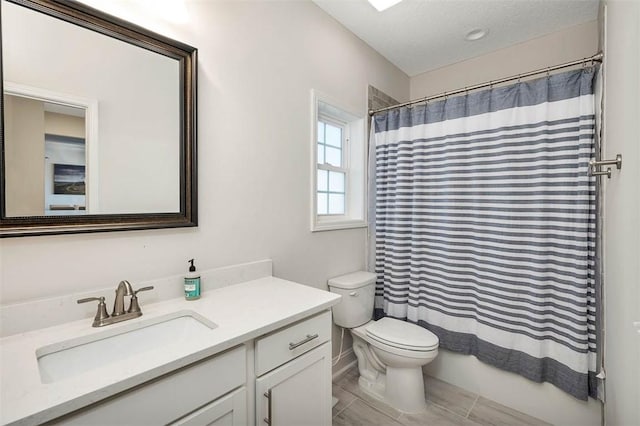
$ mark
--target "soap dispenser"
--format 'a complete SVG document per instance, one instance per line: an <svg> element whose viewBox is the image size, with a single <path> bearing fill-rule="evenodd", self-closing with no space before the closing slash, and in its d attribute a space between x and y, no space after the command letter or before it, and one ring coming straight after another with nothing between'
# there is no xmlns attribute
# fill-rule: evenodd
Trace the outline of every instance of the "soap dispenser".
<svg viewBox="0 0 640 426"><path fill-rule="evenodd" d="M188 261L190 264L189 270L184 279L184 284L185 300L195 300L200 298L201 289L200 282L200 276L198 272L196 272L196 268L194 265L194 258Z"/></svg>

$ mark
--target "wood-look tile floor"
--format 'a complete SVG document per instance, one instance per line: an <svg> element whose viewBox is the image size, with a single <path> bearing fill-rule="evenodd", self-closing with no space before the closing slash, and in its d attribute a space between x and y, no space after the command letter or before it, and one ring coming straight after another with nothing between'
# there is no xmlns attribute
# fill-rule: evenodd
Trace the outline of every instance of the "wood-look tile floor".
<svg viewBox="0 0 640 426"><path fill-rule="evenodd" d="M425 383L427 406L423 412L415 414L402 413L362 392L358 385L358 375L357 368L353 368L336 380L333 384L333 395L340 400L333 409L333 426L424 426L428 425L463 426L489 425L496 426L516 426L549 425L540 420L502 405L473 393L425 375Z"/></svg>

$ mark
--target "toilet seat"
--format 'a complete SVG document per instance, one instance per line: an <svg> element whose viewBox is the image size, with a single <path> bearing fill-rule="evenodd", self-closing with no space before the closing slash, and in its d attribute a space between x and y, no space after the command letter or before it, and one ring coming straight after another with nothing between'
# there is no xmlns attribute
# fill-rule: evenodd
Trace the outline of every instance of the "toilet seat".
<svg viewBox="0 0 640 426"><path fill-rule="evenodd" d="M387 346L398 349L424 352L437 350L439 343L438 337L428 330L417 325L392 318L386 317L379 320L371 322L366 325L366 333L369 338Z"/></svg>

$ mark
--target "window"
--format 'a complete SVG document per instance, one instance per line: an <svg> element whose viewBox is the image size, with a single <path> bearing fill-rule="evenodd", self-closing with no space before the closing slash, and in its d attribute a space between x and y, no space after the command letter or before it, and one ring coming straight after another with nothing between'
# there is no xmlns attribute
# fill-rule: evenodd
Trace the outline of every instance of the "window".
<svg viewBox="0 0 640 426"><path fill-rule="evenodd" d="M349 228L366 226L364 213L365 161L364 118L348 111L343 107L337 106L336 102L314 91L312 92L313 114L312 121L313 125L312 150L313 154L312 187L312 231Z"/></svg>
<svg viewBox="0 0 640 426"><path fill-rule="evenodd" d="M318 130L317 149L317 215L345 215L345 182L348 171L344 154L346 150L345 129L343 124L332 122L328 119L321 116L318 120L317 125Z"/></svg>

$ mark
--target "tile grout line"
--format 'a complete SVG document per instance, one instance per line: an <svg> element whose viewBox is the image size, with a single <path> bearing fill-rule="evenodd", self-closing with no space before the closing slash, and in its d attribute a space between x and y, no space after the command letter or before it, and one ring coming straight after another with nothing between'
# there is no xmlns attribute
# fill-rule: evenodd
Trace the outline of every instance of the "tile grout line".
<svg viewBox="0 0 640 426"><path fill-rule="evenodd" d="M453 415L462 419L467 419L467 417L462 415L457 412L454 411L447 406L439 404L431 400L428 400L428 404L429 403ZM475 400L473 405L472 403L472 409L475 403ZM467 415L469 414L468 412Z"/></svg>
<svg viewBox="0 0 640 426"><path fill-rule="evenodd" d="M381 414L392 419L397 421L401 416L403 413L398 410L395 409L393 410L398 412L397 416L393 416L390 414L385 412L378 408L373 405L373 402L370 402L364 399L363 399L356 395L356 399L359 400L367 406ZM377 400L375 401L386 405L383 401L382 401ZM394 408L387 405L388 407L393 409Z"/></svg>
<svg viewBox="0 0 640 426"><path fill-rule="evenodd" d="M352 405L358 398L355 398L350 402L333 416L332 418L334 418L338 416L344 411Z"/></svg>
<svg viewBox="0 0 640 426"><path fill-rule="evenodd" d="M354 396L355 399L348 405L350 405L357 400L358 400L370 408L385 416L397 421L401 417L403 413L398 410L394 409L382 401L375 399L375 397L369 396L374 400L370 402L365 399L363 399L360 395L353 392L340 385L336 385L344 391ZM390 408L394 411L398 413L397 415L393 415L384 411L381 409L375 406L373 401L380 403ZM358 376L354 377L357 381ZM341 412L345 410L343 409Z"/></svg>
<svg viewBox="0 0 640 426"><path fill-rule="evenodd" d="M476 396L476 398L471 406L468 411L465 417L467 419L468 419L470 414L475 406L480 396L478 393Z"/></svg>

